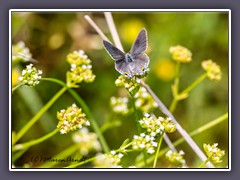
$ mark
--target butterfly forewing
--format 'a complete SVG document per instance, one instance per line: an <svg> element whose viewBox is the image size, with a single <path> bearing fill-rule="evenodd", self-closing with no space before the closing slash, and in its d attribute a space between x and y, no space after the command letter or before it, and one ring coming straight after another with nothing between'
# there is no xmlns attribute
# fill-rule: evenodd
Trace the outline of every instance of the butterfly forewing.
<svg viewBox="0 0 240 180"><path fill-rule="evenodd" d="M117 61L119 60L123 60L125 58L125 54L119 49L114 46L110 43L106 41L103 40L103 44L106 50L112 58L113 59Z"/></svg>
<svg viewBox="0 0 240 180"><path fill-rule="evenodd" d="M139 54L143 52L147 49L147 31L143 28L139 33L131 48L130 53L134 59L138 54Z"/></svg>

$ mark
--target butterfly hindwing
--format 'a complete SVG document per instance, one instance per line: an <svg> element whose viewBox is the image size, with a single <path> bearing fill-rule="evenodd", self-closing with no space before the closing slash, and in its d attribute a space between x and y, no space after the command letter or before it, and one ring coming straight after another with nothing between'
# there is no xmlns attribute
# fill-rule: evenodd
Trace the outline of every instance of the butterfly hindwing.
<svg viewBox="0 0 240 180"><path fill-rule="evenodd" d="M148 56L144 53L141 53L135 57L134 61L129 64L131 70L134 75L139 75L144 73L148 68L149 61L150 61Z"/></svg>
<svg viewBox="0 0 240 180"><path fill-rule="evenodd" d="M110 43L106 41L103 40L103 44L106 50L112 58L113 59L117 61L122 60L125 58L125 54L119 49L114 46Z"/></svg>
<svg viewBox="0 0 240 180"><path fill-rule="evenodd" d="M131 63L126 62L123 60L118 60L120 61L116 61L115 64L115 69L121 74L125 76L132 77L132 71L130 66L128 65Z"/></svg>

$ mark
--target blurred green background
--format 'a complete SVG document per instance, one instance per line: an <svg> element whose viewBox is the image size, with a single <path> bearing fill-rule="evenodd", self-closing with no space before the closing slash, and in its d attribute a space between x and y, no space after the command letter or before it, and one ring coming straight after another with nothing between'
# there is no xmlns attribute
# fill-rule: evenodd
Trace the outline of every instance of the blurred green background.
<svg viewBox="0 0 240 180"><path fill-rule="evenodd" d="M228 14L223 12L112 12L116 27L125 51L128 52L139 31L145 26L148 33L148 48L147 53L150 58L150 72L145 80L168 108L172 100L171 85L173 81L175 70L175 63L171 58L169 51L170 46L181 45L187 47L192 53L193 62L181 65L180 76L180 91L185 88L204 72L200 65L203 60L211 59L221 66L222 74L222 81L214 82L206 79L191 92L189 97L179 103L174 113L175 117L187 132L191 131L222 115L228 111ZM12 45L22 40L30 50L34 58L40 62L36 66L43 71L43 76L55 78L65 81L65 76L70 67L66 60L67 54L75 50L83 49L88 56L92 60L93 72L96 76L95 81L90 84L82 83L77 91L83 98L90 108L100 127L112 113L109 103L111 96L128 96L127 91L115 86L114 83L119 74L114 67L114 62L103 48L101 39L95 31L84 18L86 14L90 16L108 37L112 41L103 13L79 12L12 12ZM19 131L44 104L61 88L59 85L44 81L34 88L24 87L12 94L12 131ZM31 129L19 142L23 142L40 137L55 129L57 123L56 112L71 105L76 101L66 92ZM51 139L31 148L15 163L17 167L29 162L32 155L43 155L52 156L68 147L72 144L71 133L67 135L56 135ZM193 138L202 149L203 143L219 143L219 148L225 150L224 162L216 166L224 167L228 166L228 122L224 121L213 128ZM114 119L121 119L122 124L118 127L107 130L104 135L111 149L117 149L126 138L131 138L136 132L136 126L134 120L134 115L125 116L113 115ZM185 142L184 143L176 148L185 150L185 156L188 166L198 166L201 162ZM181 137L177 132L170 136L173 141ZM166 160L163 156L158 164L164 166ZM126 159L126 164L131 164L132 158ZM26 63L20 63L21 68L25 67ZM161 114L156 110L157 115ZM163 142L163 147L167 146Z"/></svg>

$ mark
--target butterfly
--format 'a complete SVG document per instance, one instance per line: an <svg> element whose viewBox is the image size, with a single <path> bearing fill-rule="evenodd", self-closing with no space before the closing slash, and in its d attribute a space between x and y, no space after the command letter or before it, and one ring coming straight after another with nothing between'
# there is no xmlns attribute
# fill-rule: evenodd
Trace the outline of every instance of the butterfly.
<svg viewBox="0 0 240 180"><path fill-rule="evenodd" d="M145 75L145 74L148 70L149 58L144 52L146 51L147 47L147 32L145 28L143 28L139 33L134 42L129 53L125 53L110 43L104 40L103 39L103 44L106 50L113 60L115 60L115 69L121 74L129 78L131 78Z"/></svg>

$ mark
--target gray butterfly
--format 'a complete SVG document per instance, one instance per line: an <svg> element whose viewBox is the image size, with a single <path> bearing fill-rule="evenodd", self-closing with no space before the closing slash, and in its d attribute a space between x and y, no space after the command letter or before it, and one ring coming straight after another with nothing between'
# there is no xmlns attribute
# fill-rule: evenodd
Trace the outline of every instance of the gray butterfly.
<svg viewBox="0 0 240 180"><path fill-rule="evenodd" d="M148 71L149 57L144 53L147 48L147 31L143 28L139 33L131 48L130 52L126 54L119 49L108 42L103 40L103 44L106 50L115 62L115 69L121 74L127 77L132 78L136 76L142 76Z"/></svg>

